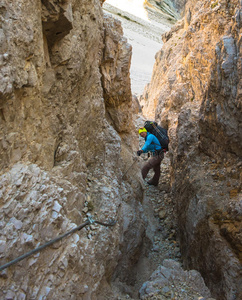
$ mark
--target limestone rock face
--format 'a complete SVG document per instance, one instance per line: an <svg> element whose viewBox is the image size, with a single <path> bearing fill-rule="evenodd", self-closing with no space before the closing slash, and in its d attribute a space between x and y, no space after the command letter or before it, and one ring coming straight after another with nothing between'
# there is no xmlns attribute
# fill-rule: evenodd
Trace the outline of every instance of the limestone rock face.
<svg viewBox="0 0 242 300"><path fill-rule="evenodd" d="M71 1L66 0L61 3L57 3L53 1L42 0L42 18L43 30L47 39L49 47L51 47L59 40L60 40L69 33L72 28L72 21L73 21Z"/></svg>
<svg viewBox="0 0 242 300"><path fill-rule="evenodd" d="M145 0L144 3L145 8L149 11L150 9L154 11L160 10L161 12L166 14L170 16L170 18L173 18L178 19L180 14L181 15L182 15L185 9L185 6L188 1L189 0Z"/></svg>
<svg viewBox="0 0 242 300"><path fill-rule="evenodd" d="M139 215L140 204L136 199L142 197L142 192L138 177L134 174L123 182L122 177L127 167L132 163L131 146L132 136L125 133L132 123L128 109L132 104L129 81L130 47L122 36L120 24L103 17L100 0L32 1L30 6L28 1L19 0L12 1L2 0L0 4L1 13L0 36L0 192L1 217L0 259L2 265L84 222L89 214L101 221L106 221L111 218L117 220L115 227L90 226L35 255L1 272L0 277L0 299L105 299L106 294L112 294L108 283L118 263L125 255L125 262L129 265L129 260L142 240L143 224ZM120 88L121 93L118 97L114 95ZM121 85L122 80L126 86Z"/></svg>
<svg viewBox="0 0 242 300"><path fill-rule="evenodd" d="M104 92L104 99L107 112L111 119L115 128L119 132L131 130L131 123L128 121L132 119L131 110L132 97L131 93L130 76L129 70L130 70L132 47L127 42L126 38L122 37L123 33L120 21L114 19L109 15L105 15L104 19L105 35L104 44L105 42L104 55L101 66L102 78L102 84Z"/></svg>
<svg viewBox="0 0 242 300"><path fill-rule="evenodd" d="M142 105L147 116L154 118L168 128L171 140L169 153L172 160L172 190L177 206L182 254L187 268L194 268L200 271L215 298L222 299L241 299L241 286L240 279L242 241L241 236L242 205L241 184L241 161L242 151L241 110L242 100L241 89L242 85L241 60L241 8L238 1L188 1L184 17L175 25L170 32L163 36L164 46L156 56L156 61L151 82L147 87L143 95Z"/></svg>
<svg viewBox="0 0 242 300"><path fill-rule="evenodd" d="M151 275L150 280L144 283L139 291L140 297L142 300L154 298L156 295L160 299L168 299L166 298L175 299L208 299L212 300L210 292L204 283L204 281L200 274L196 270L185 271L182 269L179 263L170 259L165 259L162 266L161 266Z"/></svg>
<svg viewBox="0 0 242 300"><path fill-rule="evenodd" d="M163 16L165 15L171 20L175 20L179 19L179 14L175 8L176 7L175 3L172 3L175 1L167 0L157 0L159 1L151 0L146 0L144 1L144 5L149 15L150 13L153 15L158 13L159 16L160 12Z"/></svg>

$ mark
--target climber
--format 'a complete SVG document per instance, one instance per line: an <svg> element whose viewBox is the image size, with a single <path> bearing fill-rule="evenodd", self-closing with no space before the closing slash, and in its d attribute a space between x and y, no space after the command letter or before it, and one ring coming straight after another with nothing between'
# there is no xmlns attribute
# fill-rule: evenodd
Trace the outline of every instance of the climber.
<svg viewBox="0 0 242 300"><path fill-rule="evenodd" d="M139 156L143 153L151 152L151 157L147 163L143 166L141 171L143 179L145 179L149 171L153 168L154 172L154 175L152 179L147 182L150 186L151 185L157 186L159 181L160 175L160 164L164 157L164 153L159 141L154 135L148 132L147 131L143 126L139 130L139 135L145 139L145 143L141 150L136 151L138 156Z"/></svg>

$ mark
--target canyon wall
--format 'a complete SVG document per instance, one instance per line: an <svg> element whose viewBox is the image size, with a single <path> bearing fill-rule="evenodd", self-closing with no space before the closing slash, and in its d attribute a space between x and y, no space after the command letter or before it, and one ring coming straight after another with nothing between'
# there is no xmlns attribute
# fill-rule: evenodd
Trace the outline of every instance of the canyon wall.
<svg viewBox="0 0 242 300"><path fill-rule="evenodd" d="M241 299L242 295L241 286L241 258L242 245L241 232L242 210L241 176L242 172L242 129L241 125L242 99L242 70L241 66L242 52L241 44L242 20L241 1L230 0L208 1L191 1L187 3L184 18L177 22L170 32L163 35L164 46L157 54L151 82L146 88L141 101L144 108L144 113L150 118L154 118L164 126L168 128L171 141L169 152L172 164L172 189L174 202L178 216L180 243L185 267L198 269L203 276L214 297L218 299Z"/></svg>
<svg viewBox="0 0 242 300"><path fill-rule="evenodd" d="M113 272L119 262L125 257L125 264L129 265L129 259L142 241L143 223L140 219L140 203L136 200L142 198L142 190L134 169L133 176L122 177L125 171L132 163L132 133L133 128L131 115L132 105L129 71L131 55L131 47L123 36L121 23L103 15L101 3L105 1L93 0L68 0L56 1L52 0L10 1L1 0L0 47L0 78L0 197L1 217L0 260L2 265L84 222L90 214L100 221L117 220L116 226L108 228L94 224L9 268L0 273L0 299L107 299L107 295L112 295L109 284Z"/></svg>

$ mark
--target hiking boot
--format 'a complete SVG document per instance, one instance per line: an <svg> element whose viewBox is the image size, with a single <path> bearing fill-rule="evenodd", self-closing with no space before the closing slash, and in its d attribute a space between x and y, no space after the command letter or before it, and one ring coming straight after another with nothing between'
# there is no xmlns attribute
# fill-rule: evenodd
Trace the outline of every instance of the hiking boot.
<svg viewBox="0 0 242 300"><path fill-rule="evenodd" d="M150 180L151 181L147 181L148 184L151 185L158 186L158 183L155 183Z"/></svg>

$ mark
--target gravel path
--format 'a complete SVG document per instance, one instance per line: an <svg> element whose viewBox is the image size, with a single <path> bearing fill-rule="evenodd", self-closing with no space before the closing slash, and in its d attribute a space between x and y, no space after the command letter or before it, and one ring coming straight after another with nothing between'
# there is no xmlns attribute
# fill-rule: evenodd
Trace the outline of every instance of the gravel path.
<svg viewBox="0 0 242 300"><path fill-rule="evenodd" d="M171 199L170 188L170 182L169 169L170 161L167 153L161 165L161 176L159 184L157 187L151 186L144 182L145 187L143 203L142 201L144 211L143 216L146 223L146 234L143 240L143 244L140 257L136 265L129 272L132 279L132 284L119 283L123 290L127 290L127 294L121 294L119 289L116 300L132 299L139 299L139 291L143 284L145 282L149 280L152 273L162 264L165 259L172 259L175 261L181 262L181 257L179 245L176 239L176 217L174 211L174 206ZM148 159L146 154L143 154L140 159L141 165ZM148 175L147 182L153 175L152 170Z"/></svg>
<svg viewBox="0 0 242 300"><path fill-rule="evenodd" d="M144 282L148 280L151 274L163 263L164 259L172 259L180 262L181 255L180 252L179 245L176 239L176 218L174 210L174 205L172 202L170 192L170 182L169 167L170 161L167 153L161 165L161 175L159 184L157 187L151 186L145 183L145 194L143 202L144 214L147 223L146 236L145 242L143 248L142 254L136 267L136 274L137 274L133 297L134 299L138 299L138 292ZM149 180L154 174L150 171L147 180Z"/></svg>

